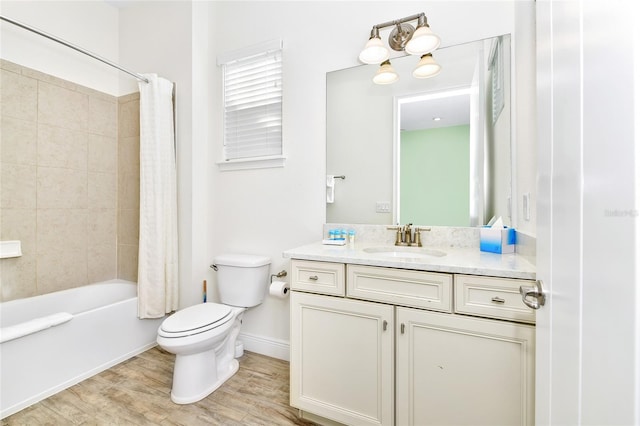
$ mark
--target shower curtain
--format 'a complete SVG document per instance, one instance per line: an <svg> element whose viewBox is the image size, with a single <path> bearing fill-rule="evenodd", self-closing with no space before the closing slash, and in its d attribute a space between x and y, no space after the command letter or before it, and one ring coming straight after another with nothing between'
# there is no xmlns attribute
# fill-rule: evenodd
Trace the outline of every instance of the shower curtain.
<svg viewBox="0 0 640 426"><path fill-rule="evenodd" d="M176 162L174 132L173 83L154 74L144 74L150 83L140 82L140 222L138 276L138 318L158 318L178 308L178 260Z"/></svg>

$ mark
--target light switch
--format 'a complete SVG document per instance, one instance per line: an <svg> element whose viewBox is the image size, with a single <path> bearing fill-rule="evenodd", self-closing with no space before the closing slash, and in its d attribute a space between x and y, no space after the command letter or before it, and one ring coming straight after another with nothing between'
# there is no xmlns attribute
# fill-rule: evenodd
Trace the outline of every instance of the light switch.
<svg viewBox="0 0 640 426"><path fill-rule="evenodd" d="M376 213L389 213L391 210L391 203L389 202L376 202Z"/></svg>

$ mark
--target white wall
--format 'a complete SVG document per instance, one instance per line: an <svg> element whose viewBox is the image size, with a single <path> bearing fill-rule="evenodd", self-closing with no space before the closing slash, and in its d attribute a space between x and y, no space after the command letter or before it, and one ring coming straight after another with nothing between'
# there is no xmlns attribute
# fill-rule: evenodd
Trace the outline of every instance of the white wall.
<svg viewBox="0 0 640 426"><path fill-rule="evenodd" d="M113 62L117 62L119 54L118 33L118 12L116 8L101 1L68 2L46 1L4 1L0 2L0 14L55 36L92 52ZM118 95L118 78L120 71L62 45L3 21L0 21L0 57L12 62L113 95Z"/></svg>
<svg viewBox="0 0 640 426"><path fill-rule="evenodd" d="M235 251L264 254L272 258L272 273L288 267L288 262L281 257L284 250L321 239L325 214L325 72L358 65L357 57L374 24L424 11L433 30L441 35L444 46L514 31L514 5L510 2L270 2L253 2L210 2L210 58L213 62L218 54L276 38L284 39L284 140L287 162L284 168L247 171L220 172L214 164L220 157L222 142L220 97L221 76L218 68L212 68L211 109L209 151L210 170L208 219L209 223L209 259L222 252ZM287 301L268 298L264 304L249 311L244 319L243 332L282 342L289 342L289 314ZM215 274L210 272L201 278L214 282ZM523 135L522 143L530 143Z"/></svg>
<svg viewBox="0 0 640 426"><path fill-rule="evenodd" d="M535 15L535 2L529 1L516 1L514 8L514 32L512 40L512 47L515 53L515 60L512 64L512 69L517 77L515 81L515 93L512 92L512 135L514 143L515 156L512 169L515 175L515 202L516 210L513 215L514 222L519 231L536 236L537 173L537 159L536 108L536 68L535 45L536 40ZM530 194L530 220L525 219L523 209L523 194Z"/></svg>

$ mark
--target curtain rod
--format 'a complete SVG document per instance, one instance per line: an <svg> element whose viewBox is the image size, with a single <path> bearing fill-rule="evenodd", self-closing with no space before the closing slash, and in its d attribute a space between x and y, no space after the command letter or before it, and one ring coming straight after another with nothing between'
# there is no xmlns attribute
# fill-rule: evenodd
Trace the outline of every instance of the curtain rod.
<svg viewBox="0 0 640 426"><path fill-rule="evenodd" d="M42 36L56 42L68 47L93 58L130 75L141 81L149 83L148 79L141 75L128 70L106 59L88 51L78 46L37 29L28 25L19 22L1 15L0 16L0 20L2 20Z"/></svg>

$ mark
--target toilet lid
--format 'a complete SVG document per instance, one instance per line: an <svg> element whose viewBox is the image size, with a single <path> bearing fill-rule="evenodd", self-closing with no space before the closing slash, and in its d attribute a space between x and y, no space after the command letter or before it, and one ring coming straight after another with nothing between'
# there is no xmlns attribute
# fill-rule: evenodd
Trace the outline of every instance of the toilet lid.
<svg viewBox="0 0 640 426"><path fill-rule="evenodd" d="M219 326L229 321L232 316L230 307L226 305L214 303L204 303L195 305L179 311L165 319L161 325L160 329L166 337L180 337L200 333Z"/></svg>

